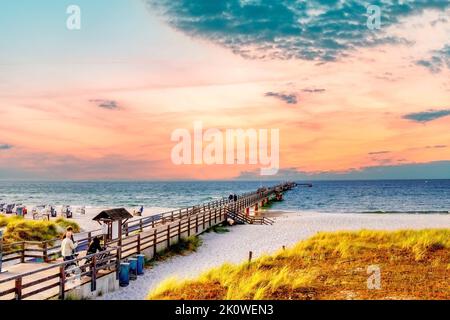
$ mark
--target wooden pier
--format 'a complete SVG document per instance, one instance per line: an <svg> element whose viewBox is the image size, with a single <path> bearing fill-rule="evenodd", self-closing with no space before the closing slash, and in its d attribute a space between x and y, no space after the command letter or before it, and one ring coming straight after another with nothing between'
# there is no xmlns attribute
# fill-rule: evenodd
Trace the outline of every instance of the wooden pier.
<svg viewBox="0 0 450 320"><path fill-rule="evenodd" d="M99 283L103 278L118 279L119 268L120 262L138 254L143 254L150 260L158 252L171 246L183 238L199 234L216 225L224 222L229 218L241 223L271 225L274 221L265 217L253 217L248 214L248 208L260 208L282 190L286 191L296 186L290 182L238 196L237 201L231 201L226 198L195 206L172 211L149 217L133 220L125 224L122 231L122 238L107 242L106 250L86 257L83 251L75 261L79 264L80 273L75 280L66 276L65 267L72 262L63 262L60 257L60 240L54 240L39 242L24 241L3 246L3 260L5 272L0 274L0 300L20 299L29 299L38 300L55 298L64 299L68 293L79 287L89 287L90 291L95 294ZM91 239L102 234L100 229L75 235L75 239L79 244L79 248L86 248Z"/></svg>

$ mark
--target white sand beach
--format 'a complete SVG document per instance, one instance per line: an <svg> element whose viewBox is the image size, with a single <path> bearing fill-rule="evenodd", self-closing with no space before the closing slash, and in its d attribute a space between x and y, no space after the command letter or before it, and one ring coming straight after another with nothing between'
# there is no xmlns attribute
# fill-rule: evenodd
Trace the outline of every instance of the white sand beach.
<svg viewBox="0 0 450 320"><path fill-rule="evenodd" d="M280 249L283 245L290 246L301 240L305 239L320 231L354 230L365 229L388 230L407 229L450 228L450 215L446 214L355 214L302 212L269 212L275 216L276 222L273 226L243 225L231 227L230 232L222 234L208 233L201 235L203 242L198 251L185 256L177 256L145 270L145 274L139 277L137 281L131 281L129 286L104 295L97 299L118 300L135 300L144 299L150 290L156 287L160 282L169 277L192 278L213 267L217 267L226 262L237 263L244 261L248 258L249 251L253 251L253 256L257 257L265 253L271 253Z"/></svg>
<svg viewBox="0 0 450 320"><path fill-rule="evenodd" d="M80 214L79 210L80 206L72 206L73 216L70 220L77 222L83 231L90 231L95 230L100 228L100 226L97 222L92 220L99 213L104 210L113 208L115 207L100 207L86 206L85 210L85 214ZM142 217L146 217L174 210L179 208L152 207L145 207L143 212ZM33 219L31 212L33 205L26 205L28 212L26 216L27 219ZM61 216L61 205L55 207L57 211L57 217ZM127 209L132 215L134 210L138 210L138 207L128 207ZM139 219L139 216L134 216L131 220ZM57 218L51 218L52 221Z"/></svg>

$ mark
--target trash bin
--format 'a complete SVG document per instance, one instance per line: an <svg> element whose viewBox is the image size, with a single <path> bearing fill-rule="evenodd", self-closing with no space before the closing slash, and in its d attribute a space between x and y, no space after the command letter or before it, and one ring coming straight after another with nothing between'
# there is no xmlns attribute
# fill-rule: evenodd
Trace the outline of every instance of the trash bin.
<svg viewBox="0 0 450 320"><path fill-rule="evenodd" d="M129 275L130 265L131 264L123 262L125 263L120 263L119 278L119 284L121 287L125 287L129 285Z"/></svg>
<svg viewBox="0 0 450 320"><path fill-rule="evenodd" d="M129 275L130 280L136 280L137 278L137 262L138 262L137 258L129 258L128 261L130 265L130 272L129 270L130 275L130 277Z"/></svg>
<svg viewBox="0 0 450 320"><path fill-rule="evenodd" d="M139 275L143 275L144 273L145 256L146 255L141 254L137 255L137 274Z"/></svg>

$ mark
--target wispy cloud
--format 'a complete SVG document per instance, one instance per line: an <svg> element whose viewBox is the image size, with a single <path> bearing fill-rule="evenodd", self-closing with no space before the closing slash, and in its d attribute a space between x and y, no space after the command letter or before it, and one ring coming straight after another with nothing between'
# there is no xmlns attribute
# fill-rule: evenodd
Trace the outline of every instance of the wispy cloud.
<svg viewBox="0 0 450 320"><path fill-rule="evenodd" d="M110 110L114 110L119 108L118 102L114 100L96 99L92 99L88 101L94 103L95 103L98 107Z"/></svg>
<svg viewBox="0 0 450 320"><path fill-rule="evenodd" d="M391 152L389 151L378 151L374 152L370 152L367 154L372 155L376 155L387 154Z"/></svg>
<svg viewBox="0 0 450 320"><path fill-rule="evenodd" d="M435 110L431 109L432 110L424 111L425 112L412 113L404 115L403 118L417 122L424 123L432 121L440 118L445 117L450 115L450 109L439 110Z"/></svg>
<svg viewBox="0 0 450 320"><path fill-rule="evenodd" d="M304 92L309 93L322 93L326 91L326 89L318 88L306 88L301 90Z"/></svg>
<svg viewBox="0 0 450 320"><path fill-rule="evenodd" d="M9 144L0 144L0 150L8 150L13 148L13 146Z"/></svg>
<svg viewBox="0 0 450 320"><path fill-rule="evenodd" d="M267 97L273 97L281 100L287 103L288 104L297 104L298 102L298 100L296 94L292 93L288 94L289 93L270 92L266 92L265 95Z"/></svg>
<svg viewBox="0 0 450 320"><path fill-rule="evenodd" d="M440 72L444 67L450 68L450 44L448 44L445 46L440 50L433 51L431 57L427 59L423 59L416 61L417 64L425 67L429 69L431 72L436 73Z"/></svg>
<svg viewBox="0 0 450 320"><path fill-rule="evenodd" d="M147 0L153 9L159 10L173 27L195 37L201 37L222 45L247 58L258 59L289 59L294 58L327 62L345 56L354 49L388 43L409 43L406 39L387 35L384 31L393 25L399 24L402 19L422 12L426 9L443 10L450 7L450 1L383 1L381 5L379 1L374 1L382 7L382 18L383 29L373 32L366 27L368 2L364 0L344 1L330 1L312 0L308 1L286 0L260 0L256 1L226 0L217 1L205 0L201 1L183 0Z"/></svg>

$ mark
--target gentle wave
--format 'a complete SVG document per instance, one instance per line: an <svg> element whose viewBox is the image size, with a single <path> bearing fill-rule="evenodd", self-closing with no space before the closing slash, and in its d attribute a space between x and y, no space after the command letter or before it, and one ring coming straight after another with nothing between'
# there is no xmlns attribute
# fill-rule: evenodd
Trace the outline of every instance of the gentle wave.
<svg viewBox="0 0 450 320"><path fill-rule="evenodd" d="M121 206L126 207L160 207L177 208L191 206L196 204L226 197L230 194L239 194L257 189L263 185L274 185L277 181L266 182L252 181L213 181L129 182L78 182L0 181L0 203L22 203L28 205L39 205L44 204L101 207ZM312 182L312 188L298 187L284 194L284 201L275 203L271 206L272 210L297 212L301 211L316 212L343 213L403 214L448 214L450 210L450 180L392 180L390 181L322 181Z"/></svg>

